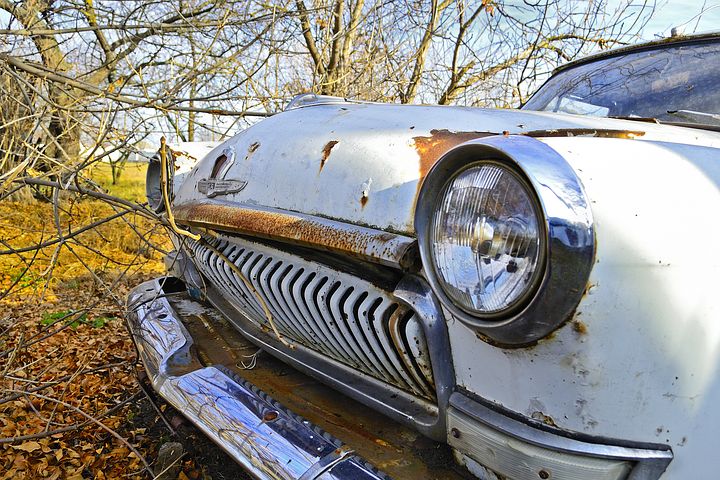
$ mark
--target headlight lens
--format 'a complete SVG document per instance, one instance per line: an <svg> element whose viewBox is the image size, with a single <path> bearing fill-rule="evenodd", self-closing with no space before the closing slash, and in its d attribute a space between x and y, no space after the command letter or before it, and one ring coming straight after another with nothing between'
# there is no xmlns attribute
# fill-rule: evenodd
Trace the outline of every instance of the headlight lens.
<svg viewBox="0 0 720 480"><path fill-rule="evenodd" d="M538 205L524 179L508 168L497 162L482 162L467 168L452 178L442 190L438 206L431 223L431 251L435 270L441 286L453 303L470 314L482 317L495 317L519 306L532 294L542 272L544 244L541 218Z"/></svg>

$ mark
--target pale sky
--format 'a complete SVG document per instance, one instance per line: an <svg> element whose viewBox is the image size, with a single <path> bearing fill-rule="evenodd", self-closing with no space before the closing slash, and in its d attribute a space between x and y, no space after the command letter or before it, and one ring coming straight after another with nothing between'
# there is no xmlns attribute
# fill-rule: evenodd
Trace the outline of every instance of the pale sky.
<svg viewBox="0 0 720 480"><path fill-rule="evenodd" d="M643 35L645 39L650 39L669 36L671 28L677 26L683 26L685 35L696 32L720 31L720 0L658 0L658 6L654 15L645 29ZM626 0L610 0L619 3Z"/></svg>

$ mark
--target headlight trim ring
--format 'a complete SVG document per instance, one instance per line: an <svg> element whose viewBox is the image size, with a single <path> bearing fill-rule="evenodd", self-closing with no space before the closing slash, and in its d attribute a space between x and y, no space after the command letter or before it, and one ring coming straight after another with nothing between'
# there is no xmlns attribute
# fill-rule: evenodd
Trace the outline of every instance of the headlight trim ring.
<svg viewBox="0 0 720 480"><path fill-rule="evenodd" d="M561 155L538 139L516 135L486 137L459 145L445 154L428 173L419 192L414 219L420 253L427 279L446 310L491 343L509 347L519 347L533 344L553 331L570 318L581 299L594 264L595 248L594 224L590 205L581 182L573 169ZM536 196L541 210L545 241L545 261L543 275L533 295L519 310L506 311L493 321L472 315L454 303L445 293L434 270L430 241L432 218L442 192L449 181L469 165L490 160L500 161L526 179Z"/></svg>

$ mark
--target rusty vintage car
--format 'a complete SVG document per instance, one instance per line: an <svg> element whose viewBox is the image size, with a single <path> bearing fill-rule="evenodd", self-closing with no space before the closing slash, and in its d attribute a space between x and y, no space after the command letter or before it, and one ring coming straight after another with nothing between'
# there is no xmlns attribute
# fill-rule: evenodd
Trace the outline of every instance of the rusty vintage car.
<svg viewBox="0 0 720 480"><path fill-rule="evenodd" d="M486 479L717 479L716 441L720 430L720 280L720 35L678 37L600 54L560 68L520 110L380 104L311 95L297 96L283 112L265 119L218 146L191 169L175 172L167 161L152 163L148 176L150 206L166 213L175 250L166 259L169 275L138 286L129 297L128 322L153 387L255 477L265 479L481 478Z"/></svg>

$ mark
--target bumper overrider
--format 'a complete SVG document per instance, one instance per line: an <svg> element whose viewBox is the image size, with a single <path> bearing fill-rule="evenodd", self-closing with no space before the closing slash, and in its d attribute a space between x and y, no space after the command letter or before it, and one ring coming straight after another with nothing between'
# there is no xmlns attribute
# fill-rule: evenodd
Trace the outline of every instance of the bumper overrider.
<svg viewBox="0 0 720 480"><path fill-rule="evenodd" d="M183 282L175 277L164 277L140 284L129 296L127 322L154 389L255 477L261 479L385 479L390 478L355 453L354 445L348 445L286 408L233 370L221 364L212 364L199 356L187 319L203 311L209 317L220 316L214 307L190 297ZM657 445L630 445L620 442L569 435L505 412L452 385L438 386L451 392L438 407L445 420L447 435L444 440L452 447L456 459L479 478L650 480L659 478L672 458L672 452Z"/></svg>

